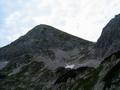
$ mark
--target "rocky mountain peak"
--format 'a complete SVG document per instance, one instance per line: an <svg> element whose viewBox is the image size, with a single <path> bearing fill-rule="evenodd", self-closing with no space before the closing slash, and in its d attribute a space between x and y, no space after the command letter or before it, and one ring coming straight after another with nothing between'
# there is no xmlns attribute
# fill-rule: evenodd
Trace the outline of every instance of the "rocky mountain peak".
<svg viewBox="0 0 120 90"><path fill-rule="evenodd" d="M23 55L29 53L33 55L33 56L37 53L42 53L49 50L54 49L59 49L65 51L70 51L76 48L77 49L90 47L88 46L93 45L93 43L71 35L57 29L51 26L42 24L40 25L39 25L35 27L31 30L25 35L21 37L15 41L13 42L9 45L7 45L7 46L0 49L0 59L3 60L3 58L7 60L10 59L14 58L14 57Z"/></svg>
<svg viewBox="0 0 120 90"><path fill-rule="evenodd" d="M84 41L86 40L84 40L79 38L71 35L60 30L48 25L43 24L39 24L41 25L38 25L31 30L25 35L21 38L25 37L23 38L26 39L40 39L38 40L43 39L45 39L54 40L52 39L56 40L57 39L58 40L65 39L63 40L68 39L72 39L70 38L78 39Z"/></svg>
<svg viewBox="0 0 120 90"><path fill-rule="evenodd" d="M57 32L57 29L49 25L41 24L36 26L33 28L33 29L28 32L28 33L33 34L38 34L44 32L42 31L47 32L49 32L47 31L52 32L56 30Z"/></svg>

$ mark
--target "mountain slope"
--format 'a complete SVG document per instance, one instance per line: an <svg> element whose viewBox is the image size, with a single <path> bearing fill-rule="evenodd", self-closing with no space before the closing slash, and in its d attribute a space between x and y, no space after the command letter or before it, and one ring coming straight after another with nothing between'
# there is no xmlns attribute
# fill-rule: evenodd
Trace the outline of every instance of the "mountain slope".
<svg viewBox="0 0 120 90"><path fill-rule="evenodd" d="M120 88L120 51L118 51L105 58L99 66L100 67L95 68L89 67L81 67L74 69L69 69L62 67L56 68L55 70L51 70L45 66L45 65L43 62L33 61L28 64L26 64L19 68L20 70L21 71L14 70L14 73L10 73L7 71L9 71L7 67L5 68L1 71L2 75L0 75L1 82L0 83L0 89L5 90L11 89L16 90L27 90L25 89L32 90L71 90L82 90L80 89L89 90L119 90Z"/></svg>

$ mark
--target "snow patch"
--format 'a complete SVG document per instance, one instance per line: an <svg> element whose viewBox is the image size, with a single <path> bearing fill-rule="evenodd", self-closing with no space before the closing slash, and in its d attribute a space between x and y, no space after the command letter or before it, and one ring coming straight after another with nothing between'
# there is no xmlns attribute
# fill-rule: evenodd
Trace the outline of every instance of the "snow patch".
<svg viewBox="0 0 120 90"><path fill-rule="evenodd" d="M76 66L74 64L70 65L66 64L65 68L69 68L72 69Z"/></svg>

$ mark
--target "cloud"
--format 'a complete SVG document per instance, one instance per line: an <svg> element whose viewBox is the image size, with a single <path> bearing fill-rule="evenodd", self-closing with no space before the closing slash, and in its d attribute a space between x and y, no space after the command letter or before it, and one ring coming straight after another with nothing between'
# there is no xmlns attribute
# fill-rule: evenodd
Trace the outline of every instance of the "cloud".
<svg viewBox="0 0 120 90"><path fill-rule="evenodd" d="M24 34L28 31L35 26L39 24L48 24L60 29L61 30L88 40L95 41L97 40L100 35L101 32L103 27L105 26L114 15L119 13L120 12L119 8L120 8L119 4L120 2L119 0L109 1L111 0L99 0L101 1L95 0L50 0L5 0L1 0L0 6L1 5L5 5L1 7L4 10L5 14L4 22L3 23L0 30L0 46L6 45L7 44L13 41L19 37Z"/></svg>

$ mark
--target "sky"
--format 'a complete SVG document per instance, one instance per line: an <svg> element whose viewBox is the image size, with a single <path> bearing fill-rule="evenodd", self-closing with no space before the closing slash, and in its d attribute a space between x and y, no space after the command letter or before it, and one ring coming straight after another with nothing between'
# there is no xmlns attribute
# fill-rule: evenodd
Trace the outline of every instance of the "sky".
<svg viewBox="0 0 120 90"><path fill-rule="evenodd" d="M120 13L120 0L0 0L0 47L2 47L12 42L21 36L25 34L30 30L37 25L41 24L45 24L50 25L61 30L71 34L90 41L96 42L100 35L102 31L102 30L109 21L116 15Z"/></svg>

